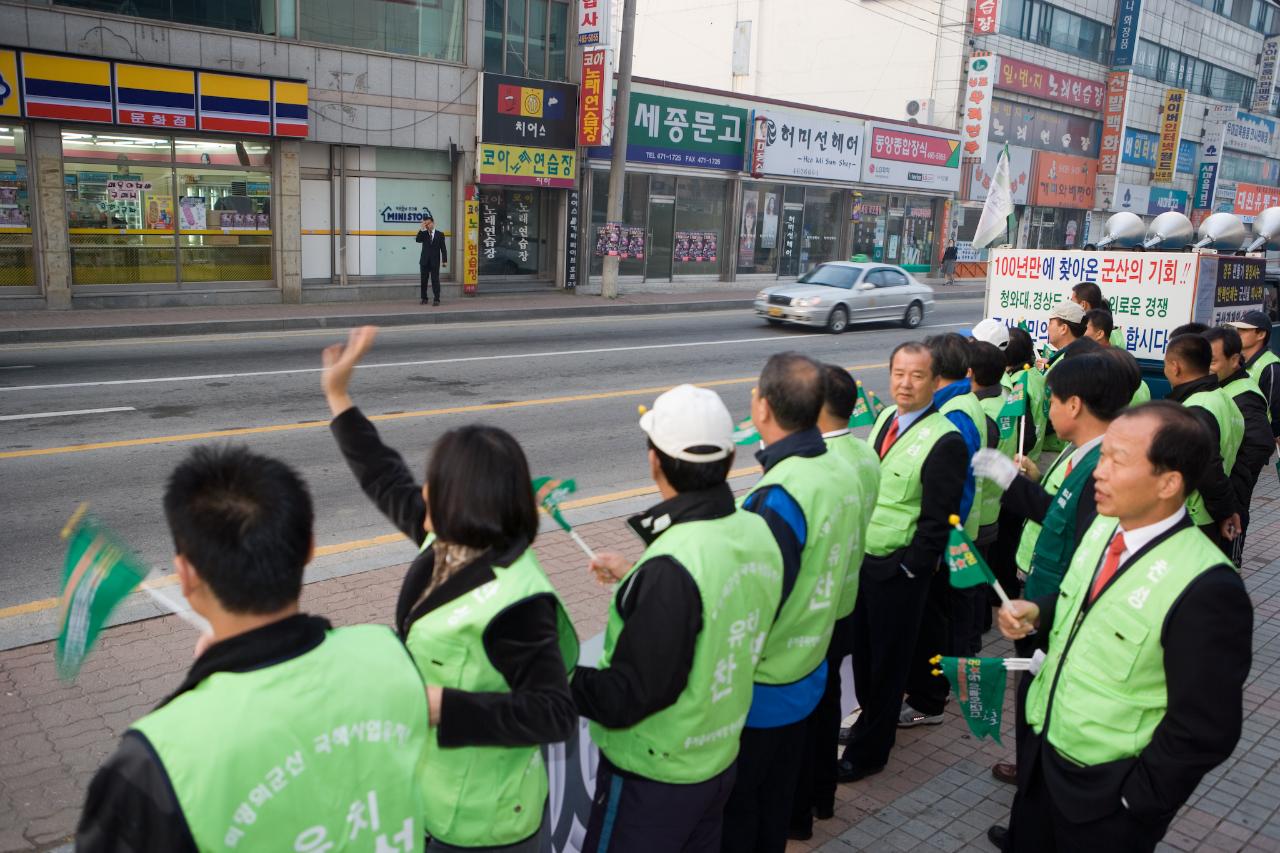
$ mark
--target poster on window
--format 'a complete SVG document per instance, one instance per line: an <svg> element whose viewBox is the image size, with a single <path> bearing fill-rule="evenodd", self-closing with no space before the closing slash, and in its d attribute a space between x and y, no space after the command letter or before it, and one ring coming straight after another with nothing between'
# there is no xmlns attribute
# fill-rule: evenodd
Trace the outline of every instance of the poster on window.
<svg viewBox="0 0 1280 853"><path fill-rule="evenodd" d="M618 257L622 256L624 245L624 223L611 222L597 226L595 248L595 255L599 257L611 256Z"/></svg>
<svg viewBox="0 0 1280 853"><path fill-rule="evenodd" d="M776 246L780 199L778 193L766 193L765 198L760 242L761 248L772 249Z"/></svg>
<svg viewBox="0 0 1280 853"><path fill-rule="evenodd" d="M205 230L207 226L207 212L206 200L202 197L187 196L179 199L179 209L181 220L181 226L183 230Z"/></svg>
<svg viewBox="0 0 1280 853"><path fill-rule="evenodd" d="M646 233L644 227L629 227L625 229L625 247L621 257L626 258L643 259L645 253Z"/></svg>
<svg viewBox="0 0 1280 853"><path fill-rule="evenodd" d="M152 195L148 198L145 214L144 226L146 229L167 230L173 230L173 200L171 195Z"/></svg>
<svg viewBox="0 0 1280 853"><path fill-rule="evenodd" d="M743 192L743 208L741 225L738 266L750 266L753 262L755 246L756 223L758 212L759 191L752 191Z"/></svg>

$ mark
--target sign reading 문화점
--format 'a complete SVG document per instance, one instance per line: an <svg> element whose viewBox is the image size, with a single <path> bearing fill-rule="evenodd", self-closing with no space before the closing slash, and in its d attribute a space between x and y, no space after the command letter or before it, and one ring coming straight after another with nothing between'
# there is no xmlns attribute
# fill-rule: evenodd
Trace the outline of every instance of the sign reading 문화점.
<svg viewBox="0 0 1280 853"><path fill-rule="evenodd" d="M1217 260L1216 280L1214 290L1212 319L1210 325L1214 326L1238 320L1248 311L1262 310L1264 306L1266 262L1264 258L1253 258L1220 256Z"/></svg>
<svg viewBox="0 0 1280 853"><path fill-rule="evenodd" d="M1173 180L1177 163L1186 94L1186 89L1173 88L1166 90L1162 107L1160 123L1160 142L1157 150L1156 165L1153 172L1153 181L1160 183L1167 183Z"/></svg>
<svg viewBox="0 0 1280 853"><path fill-rule="evenodd" d="M1256 112L1266 112L1270 111L1275 89L1277 62L1280 57L1280 36L1274 35L1267 38L1263 44L1259 71L1250 108Z"/></svg>
<svg viewBox="0 0 1280 853"><path fill-rule="evenodd" d="M978 35L992 35L998 33L999 10L999 0L975 0L975 4L973 20L973 34Z"/></svg>
<svg viewBox="0 0 1280 853"><path fill-rule="evenodd" d="M1023 205L1028 204L1028 193L1031 179L1033 151L1027 147L1009 146L1010 187L1013 203ZM970 176L969 200L984 201L993 179L1000 152L1005 146L992 143L988 146L986 157L982 163L973 166Z"/></svg>
<svg viewBox="0 0 1280 853"><path fill-rule="evenodd" d="M1062 105L1097 111L1102 110L1105 102L1106 84L1074 75L1062 73L1046 67L1007 57L1000 57L999 73L994 82L996 88L1025 94L1055 102Z"/></svg>
<svg viewBox="0 0 1280 853"><path fill-rule="evenodd" d="M465 189L464 210L462 284L463 294L474 295L477 289L480 242L480 205L477 187L469 184Z"/></svg>
<svg viewBox="0 0 1280 853"><path fill-rule="evenodd" d="M1126 68L1133 64L1140 35L1142 8L1141 0L1119 0L1117 12L1115 34L1115 45L1112 66L1118 68Z"/></svg>
<svg viewBox="0 0 1280 853"><path fill-rule="evenodd" d="M1246 219L1250 219L1262 211L1270 207L1280 206L1280 188L1272 187L1240 182L1236 184L1234 204L1231 212Z"/></svg>
<svg viewBox="0 0 1280 853"><path fill-rule="evenodd" d="M1238 109L1234 117L1226 122L1225 133L1225 147L1266 156L1270 155L1277 128L1275 119L1246 112Z"/></svg>
<svg viewBox="0 0 1280 853"><path fill-rule="evenodd" d="M633 91L629 108L627 158L629 162L686 166L740 172L744 164L744 149L750 133L749 114L746 109L710 103L670 98L642 91ZM588 154L593 158L604 159L610 156L609 148L593 147Z"/></svg>
<svg viewBox="0 0 1280 853"><path fill-rule="evenodd" d="M565 258L565 271L564 288L570 290L575 289L578 283L579 267L579 236L581 207L580 194L576 189L567 194L567 204Z"/></svg>
<svg viewBox="0 0 1280 853"><path fill-rule="evenodd" d="M555 149L571 149L577 146L577 86L570 84L486 73L482 74L479 130L479 141L511 146L525 146Z"/></svg>
<svg viewBox="0 0 1280 853"><path fill-rule="evenodd" d="M860 176L863 148L863 128L860 122L841 120L790 112L772 110L757 114L757 123L764 120L760 174L766 174L857 181Z"/></svg>
<svg viewBox="0 0 1280 853"><path fill-rule="evenodd" d="M1047 318L1055 305L1070 298L1073 285L1082 282L1096 283L1111 304L1117 325L1125 330L1126 348L1138 358L1162 359L1170 330L1192 320L1197 278L1197 255L1186 253L1139 253L994 249L989 259L985 314L1012 326L1024 321L1037 341L1047 340Z"/></svg>
<svg viewBox="0 0 1280 853"><path fill-rule="evenodd" d="M960 188L961 141L957 135L915 128L908 129L900 126L868 123L869 138L864 159L863 178L866 183L943 191L955 191Z"/></svg>
<svg viewBox="0 0 1280 853"><path fill-rule="evenodd" d="M574 149L561 150L480 143L477 153L477 180L481 183L549 187L574 189L576 183L576 153Z"/></svg>
<svg viewBox="0 0 1280 853"><path fill-rule="evenodd" d="M1125 127L1125 117L1130 73L1126 71L1111 71L1108 76L1098 170L1100 174L1113 175L1117 173L1122 151Z"/></svg>
<svg viewBox="0 0 1280 853"><path fill-rule="evenodd" d="M609 145L612 136L613 94L612 52L608 47L582 50L581 83L581 96L579 105L578 142L580 146Z"/></svg>
<svg viewBox="0 0 1280 853"><path fill-rule="evenodd" d="M1031 203L1040 206L1081 209L1092 209L1094 204L1097 170L1097 160L1047 152L1036 152L1029 197Z"/></svg>
<svg viewBox="0 0 1280 853"><path fill-rule="evenodd" d="M961 125L964 157L973 160L980 160L986 150L990 127L994 83L999 70L999 58L984 54L975 54L969 60L965 99L963 107L964 117Z"/></svg>
<svg viewBox="0 0 1280 853"><path fill-rule="evenodd" d="M610 39L610 9L612 0L577 0L578 21L577 42L580 46L608 44Z"/></svg>
<svg viewBox="0 0 1280 853"><path fill-rule="evenodd" d="M1007 142L1011 144L1042 150L1088 157L1098 156L1102 125L1096 120L1052 110L997 99L992 103L990 141L998 143Z"/></svg>

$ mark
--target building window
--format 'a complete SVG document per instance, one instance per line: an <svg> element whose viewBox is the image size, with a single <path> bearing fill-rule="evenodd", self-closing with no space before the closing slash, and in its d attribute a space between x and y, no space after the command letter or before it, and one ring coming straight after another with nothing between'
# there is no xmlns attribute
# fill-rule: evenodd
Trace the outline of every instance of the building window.
<svg viewBox="0 0 1280 853"><path fill-rule="evenodd" d="M516 76L555 80L567 80L567 51L570 28L570 4L561 0L485 0L485 26L484 67L486 71Z"/></svg>
<svg viewBox="0 0 1280 853"><path fill-rule="evenodd" d="M368 50L431 58L451 62L462 62L465 37L465 0L299 0L299 37L304 40Z"/></svg>
<svg viewBox="0 0 1280 853"><path fill-rule="evenodd" d="M1104 62L1110 46L1111 28L1105 24L1038 0L1008 0L1001 13L1001 31L1022 39L1096 62Z"/></svg>
<svg viewBox="0 0 1280 853"><path fill-rule="evenodd" d="M268 35L282 35L277 29L276 0L56 0L57 4L82 9L161 20L176 23Z"/></svg>
<svg viewBox="0 0 1280 853"><path fill-rule="evenodd" d="M1185 88L1191 93L1242 105L1247 108L1252 98L1255 81L1250 77L1216 66L1175 50L1141 39L1135 53L1134 73L1168 85Z"/></svg>
<svg viewBox="0 0 1280 853"><path fill-rule="evenodd" d="M31 287L35 284L32 222L24 132L21 127L0 125L0 288L15 286Z"/></svg>

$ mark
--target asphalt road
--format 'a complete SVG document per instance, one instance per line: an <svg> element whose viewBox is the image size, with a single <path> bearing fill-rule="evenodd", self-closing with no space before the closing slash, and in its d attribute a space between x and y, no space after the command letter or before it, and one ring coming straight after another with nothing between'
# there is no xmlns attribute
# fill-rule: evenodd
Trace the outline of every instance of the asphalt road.
<svg viewBox="0 0 1280 853"><path fill-rule="evenodd" d="M0 475L7 512L0 539L0 611L57 594L64 551L58 534L67 517L84 500L158 571L169 572L172 550L160 510L166 473L199 441L237 441L286 460L303 472L317 503L319 546L338 546L392 531L364 498L337 452L327 428L328 413L319 385L319 350L344 332L303 332L0 347ZM385 329L353 383L353 397L368 415L405 415L378 423L385 440L421 471L434 437L456 425L479 420L509 429L523 443L534 473L576 478L580 496L603 496L649 484L635 407L680 382L713 383L735 415L746 417L753 378L770 354L792 348L854 368L857 376L884 396L890 348L909 337L969 326L981 317L979 300L938 303L916 334L889 324L857 327L838 337L803 329L768 327L746 311ZM227 430L243 431L233 436L208 435ZM743 453L738 465L755 464Z"/></svg>

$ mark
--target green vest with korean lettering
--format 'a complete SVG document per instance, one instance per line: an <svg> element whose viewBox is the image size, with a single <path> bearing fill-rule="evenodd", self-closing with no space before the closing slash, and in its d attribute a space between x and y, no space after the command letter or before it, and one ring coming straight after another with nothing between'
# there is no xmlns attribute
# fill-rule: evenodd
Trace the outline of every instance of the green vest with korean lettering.
<svg viewBox="0 0 1280 853"><path fill-rule="evenodd" d="M1056 594L1070 564L1076 547L1077 512L1082 494L1100 459L1101 444L1087 450L1071 467L1070 473L1066 473L1067 463L1061 466L1064 475L1043 520L1041 528L1035 540L1027 574L1024 596L1028 600ZM1074 447L1067 456L1074 454Z"/></svg>
<svg viewBox="0 0 1280 853"><path fill-rule="evenodd" d="M771 628L754 680L762 684L789 684L811 674L825 659L847 579L857 580L858 575L848 570L849 557L862 546L866 524L860 497L845 485L855 475L842 458L829 452L815 457L790 456L774 465L760 480L755 490L774 485L783 487L803 510L807 536L797 577Z"/></svg>
<svg viewBox="0 0 1280 853"><path fill-rule="evenodd" d="M1029 458L1036 459L1042 453L1047 430L1047 388L1044 375L1033 368L1027 371L1027 409L1031 415L1036 435L1035 444L1028 450L1024 448L1024 452ZM1023 372L1020 368L1013 373L1006 372L1001 381L1002 386L1008 391L1012 391L1015 378Z"/></svg>
<svg viewBox="0 0 1280 853"><path fill-rule="evenodd" d="M1262 371L1269 365L1280 363L1280 358L1271 350L1267 349L1250 365L1245 368L1249 374L1256 382L1260 382Z"/></svg>
<svg viewBox="0 0 1280 853"><path fill-rule="evenodd" d="M1224 474L1230 474L1243 439L1244 423L1242 414L1229 395L1221 388L1194 393L1183 402L1186 407L1198 407L1210 413L1219 426L1220 451L1223 461ZM1198 490L1187 498L1187 508L1194 523L1199 526L1210 524L1214 521L1210 515Z"/></svg>
<svg viewBox="0 0 1280 853"><path fill-rule="evenodd" d="M1042 452L1049 453L1059 453L1069 444L1055 434L1051 435L1046 434L1041 444ZM1048 425L1049 397L1049 392L1047 388L1047 376L1063 359L1060 354L1055 360L1049 363L1043 375L1045 382L1045 391L1041 403L1046 423Z"/></svg>
<svg viewBox="0 0 1280 853"><path fill-rule="evenodd" d="M385 626L361 625L330 630L319 646L291 660L247 672L216 672L135 723L133 729L146 737L164 769L198 849L285 850L305 849L421 851L422 828L418 770L426 745L428 712L423 682L400 641Z"/></svg>
<svg viewBox="0 0 1280 853"><path fill-rule="evenodd" d="M1026 706L1027 723L1040 735L1047 729L1047 741L1067 759L1079 765L1094 766L1139 755L1150 742L1168 707L1162 631L1169 610L1191 583L1203 573L1226 562L1222 552L1195 527L1184 527L1127 564L1086 610L1084 604L1118 524L1117 519L1099 516L1085 535L1061 585L1046 660L1031 683Z"/></svg>
<svg viewBox="0 0 1280 853"><path fill-rule="evenodd" d="M953 397L944 404L939 411L945 416L952 412L960 412L969 418L978 434L981 448L987 444L986 413L981 401L970 392ZM989 487L985 479L974 477L975 492L969 513L963 522L964 531L971 540L977 537L981 519L983 494Z"/></svg>
<svg viewBox="0 0 1280 853"><path fill-rule="evenodd" d="M998 522L1004 492L990 483L985 483L982 492L982 500L979 513L980 528ZM1002 433L995 448L1012 460L1017 451L1017 432L1015 419L1015 429L1006 436ZM987 397L979 401L989 418L999 423L999 413L1006 401L1003 394L999 396Z"/></svg>
<svg viewBox="0 0 1280 853"><path fill-rule="evenodd" d="M1027 519L1024 525L1015 558L1017 567L1025 573L1030 571L1036 542L1043 528L1039 523ZM1067 463L1072 453L1071 448L1065 448L1056 458L1042 477L1041 484L1045 491L1051 495L1056 495L1061 488L1066 476Z"/></svg>
<svg viewBox="0 0 1280 853"><path fill-rule="evenodd" d="M850 433L841 435L825 440L829 451L843 458L852 468L855 476L847 482L846 487L856 492L859 497L863 521L860 541L851 548L846 575L842 589L836 618L843 618L851 614L856 603L859 573L866 546L866 528L873 514L879 490L880 478L880 461L873 448Z"/></svg>
<svg viewBox="0 0 1280 853"><path fill-rule="evenodd" d="M741 509L719 519L678 523L657 536L618 586L609 613L600 668L607 669L624 623L617 606L618 596L627 594L630 578L645 561L664 556L676 560L691 574L701 598L702 620L686 685L673 704L625 729L608 729L593 721L590 725L592 740L614 765L646 778L677 785L706 781L727 769L737 757L740 737L753 696L753 677L781 597L783 577L782 557L767 524L760 516Z"/></svg>
<svg viewBox="0 0 1280 853"><path fill-rule="evenodd" d="M437 728L430 729L419 777L424 799L423 810L427 833L449 845L468 847L508 845L531 837L540 827L549 786L540 746L512 747L444 747L439 744ZM504 676L493 666L484 650L483 636L494 619L513 606L533 597L552 596L556 603L559 645L567 672L577 664L578 640L567 613L530 548L508 566L493 566L495 579L423 615L410 626L405 642L427 684L468 692L507 693L511 689Z"/></svg>
<svg viewBox="0 0 1280 853"><path fill-rule="evenodd" d="M1234 401L1237 397L1246 394L1256 394L1263 403L1269 423L1271 420L1271 413L1266 396L1261 390L1257 382L1253 377L1246 374L1221 387L1225 394Z"/></svg>
<svg viewBox="0 0 1280 853"><path fill-rule="evenodd" d="M958 431L955 426L940 413L936 411L924 416L895 442L881 460L881 482L867 534L866 554L883 557L907 546L913 540L922 509L922 490L921 469L937 441L944 435ZM867 438L867 443L874 449L874 442L897 412L895 408L887 408L881 413Z"/></svg>

